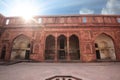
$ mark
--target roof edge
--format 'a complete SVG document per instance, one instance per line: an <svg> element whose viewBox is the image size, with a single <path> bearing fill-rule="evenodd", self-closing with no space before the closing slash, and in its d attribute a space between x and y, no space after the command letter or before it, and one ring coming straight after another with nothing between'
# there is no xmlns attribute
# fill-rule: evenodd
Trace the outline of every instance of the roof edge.
<svg viewBox="0 0 120 80"><path fill-rule="evenodd" d="M103 17L105 16L108 17L106 16L111 17L109 16L115 17L120 16L120 15L115 14L117 15L111 14L106 15L104 14L75 14L71 15L67 14L69 15L66 14L64 15L37 15L33 16L34 18L39 17L77 17L78 16L83 17L81 16L86 17L95 16L93 17L97 16L100 17L98 16L103 16ZM21 18L21 16L8 16L10 17L5 17L8 18Z"/></svg>

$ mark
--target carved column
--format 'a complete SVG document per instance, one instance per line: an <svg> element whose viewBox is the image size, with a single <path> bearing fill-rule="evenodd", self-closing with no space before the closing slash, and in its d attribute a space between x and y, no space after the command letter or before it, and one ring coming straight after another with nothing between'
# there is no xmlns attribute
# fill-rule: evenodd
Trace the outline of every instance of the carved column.
<svg viewBox="0 0 120 80"><path fill-rule="evenodd" d="M58 61L58 58L57 51L58 53L57 48L57 37L55 37L55 56L54 60L57 61Z"/></svg>
<svg viewBox="0 0 120 80"><path fill-rule="evenodd" d="M67 37L67 61L70 61L70 57L69 46L69 37Z"/></svg>

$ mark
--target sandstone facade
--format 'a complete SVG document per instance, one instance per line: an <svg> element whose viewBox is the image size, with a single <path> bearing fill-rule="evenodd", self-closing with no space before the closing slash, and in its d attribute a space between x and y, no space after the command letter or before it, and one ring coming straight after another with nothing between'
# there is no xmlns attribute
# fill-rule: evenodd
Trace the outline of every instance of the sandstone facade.
<svg viewBox="0 0 120 80"><path fill-rule="evenodd" d="M37 16L33 17L33 19L26 21L23 19L19 17L6 17L2 15L0 15L0 60L4 60L9 61L9 60L26 59L31 59L37 61L56 61L54 62L61 61L77 61L88 62L100 60L105 60L120 61L120 15L78 15L58 16Z"/></svg>

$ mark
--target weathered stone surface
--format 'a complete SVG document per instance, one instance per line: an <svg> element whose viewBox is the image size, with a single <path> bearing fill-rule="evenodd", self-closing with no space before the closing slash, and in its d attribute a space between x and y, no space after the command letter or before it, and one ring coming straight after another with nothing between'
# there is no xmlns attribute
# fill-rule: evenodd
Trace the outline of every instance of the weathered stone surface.
<svg viewBox="0 0 120 80"><path fill-rule="evenodd" d="M52 35L55 42L54 46L55 46L54 50L53 51L54 55L52 54L54 56L54 60L59 62L58 57L59 57L58 53L63 50L64 53L66 53L61 55L64 55L66 57L66 61L72 61L70 58L71 54L74 56L78 55L77 59L79 56L79 60L88 62L97 60L96 53L97 48L95 48L95 40L102 34L103 34L109 37L111 40L114 46L113 51L115 51L116 59L118 61L120 61L120 46L119 42L120 38L119 39L120 28L120 24L117 20L120 16L118 15L83 15L63 16L38 16L34 17L34 21L31 20L26 23L22 18L16 17L5 17L0 15L0 30L1 28L0 35L1 33L0 40L0 58L5 54L1 54L5 51L1 49L5 46L6 46L6 49L5 56L4 60L10 60L11 58L11 54L12 52L15 39L19 37L21 35L25 36L29 39L30 49L30 59L32 59L38 61L45 61L46 39L49 35ZM64 45L64 49L60 48L60 40L58 40L59 35L60 36L63 35L64 37L65 42L63 43ZM73 44L71 44L73 49L71 49L70 42L70 38L73 34L74 35L77 37L79 46L76 45L75 40L76 39L71 40ZM83 18L86 18L87 23L83 23ZM38 22L38 19L41 18L41 23ZM110 46L107 46L106 50L111 48L110 47ZM79 53L79 55L77 54L74 55L74 53ZM47 49L48 51L51 49ZM8 21L8 23L5 22ZM49 41L48 45L50 43Z"/></svg>

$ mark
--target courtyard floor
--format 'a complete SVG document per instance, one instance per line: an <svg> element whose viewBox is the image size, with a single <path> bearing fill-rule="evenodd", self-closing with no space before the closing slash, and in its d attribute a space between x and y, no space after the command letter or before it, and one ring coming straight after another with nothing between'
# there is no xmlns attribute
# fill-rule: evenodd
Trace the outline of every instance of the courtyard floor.
<svg viewBox="0 0 120 80"><path fill-rule="evenodd" d="M73 76L79 78L83 80L120 80L120 62L108 62L92 63L37 63L25 62L21 62L23 63L19 63L11 65L0 65L0 80L45 80L47 78L52 77L58 75Z"/></svg>

